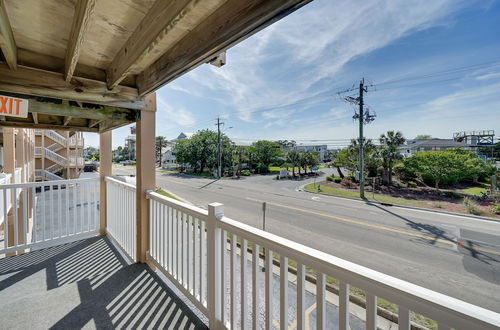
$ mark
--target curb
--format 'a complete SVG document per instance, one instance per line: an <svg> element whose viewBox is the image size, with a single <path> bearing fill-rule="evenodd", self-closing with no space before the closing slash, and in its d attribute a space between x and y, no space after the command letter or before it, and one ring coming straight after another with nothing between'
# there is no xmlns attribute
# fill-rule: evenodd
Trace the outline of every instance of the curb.
<svg viewBox="0 0 500 330"><path fill-rule="evenodd" d="M384 206L391 206L409 209L423 211L431 212L441 214L457 216L468 218L483 220L495 222L500 222L500 219L479 216L459 213L450 212L418 207L407 206L403 205L395 204L384 203L375 201L364 201L367 204L376 204ZM307 192L305 193L327 196L344 199L358 201L363 202L361 199L342 196L333 195L319 192L311 192L304 189L305 185L303 185L298 188L298 191Z"/></svg>

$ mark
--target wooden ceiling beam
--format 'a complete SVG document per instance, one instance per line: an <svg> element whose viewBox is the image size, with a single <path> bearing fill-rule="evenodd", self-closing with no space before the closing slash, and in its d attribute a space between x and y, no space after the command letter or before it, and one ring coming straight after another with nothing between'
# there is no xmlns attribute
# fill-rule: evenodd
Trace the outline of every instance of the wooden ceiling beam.
<svg viewBox="0 0 500 330"><path fill-rule="evenodd" d="M33 122L36 124L38 124L38 113L36 112L32 112Z"/></svg>
<svg viewBox="0 0 500 330"><path fill-rule="evenodd" d="M72 119L74 117L70 116L65 116L63 120L63 125L66 126L67 126Z"/></svg>
<svg viewBox="0 0 500 330"><path fill-rule="evenodd" d="M134 109L143 109L144 103L138 94L137 89L120 85L109 91L105 82L88 79L84 78L74 77L68 82L63 79L63 74L19 66L16 72L10 71L6 64L0 64L0 91L21 94L55 98L75 101L80 102L117 106Z"/></svg>
<svg viewBox="0 0 500 330"><path fill-rule="evenodd" d="M64 76L67 83L71 80L74 71L76 67L85 36L85 32L88 26L95 7L95 0L77 0L70 34L66 51Z"/></svg>
<svg viewBox="0 0 500 330"><path fill-rule="evenodd" d="M223 4L227 0L206 0L202 1L196 0L157 0L153 5L144 18L114 58L107 71L107 82L109 88L113 88L117 85L138 66L140 67L152 63L164 52L184 37L189 34L191 30Z"/></svg>
<svg viewBox="0 0 500 330"><path fill-rule="evenodd" d="M225 50L303 6L313 0L228 0L211 15L193 29L182 39L178 42L153 63L140 73L136 80L140 95L143 96L157 89L201 64L205 63L212 59Z"/></svg>
<svg viewBox="0 0 500 330"><path fill-rule="evenodd" d="M6 11L5 6L4 0L0 0L0 47L6 61L8 65L11 70L17 70L17 47L14 38L9 19Z"/></svg>
<svg viewBox="0 0 500 330"><path fill-rule="evenodd" d="M91 119L89 123L88 127L91 128L99 124L105 120Z"/></svg>
<svg viewBox="0 0 500 330"><path fill-rule="evenodd" d="M45 129L54 130L78 131L99 133L99 129L95 127L91 128L84 126L66 126L51 124L40 123L36 124L27 122L4 121L6 122L2 122L2 126L6 127L21 128ZM122 125L121 123L118 124Z"/></svg>
<svg viewBox="0 0 500 330"><path fill-rule="evenodd" d="M101 120L136 122L138 116L138 112L137 110L114 107L104 106L100 109L94 109L82 108L65 104L58 104L47 102L41 102L34 100L29 100L28 104L28 112L32 113L60 116L64 117L65 126L72 118L83 118L93 120Z"/></svg>

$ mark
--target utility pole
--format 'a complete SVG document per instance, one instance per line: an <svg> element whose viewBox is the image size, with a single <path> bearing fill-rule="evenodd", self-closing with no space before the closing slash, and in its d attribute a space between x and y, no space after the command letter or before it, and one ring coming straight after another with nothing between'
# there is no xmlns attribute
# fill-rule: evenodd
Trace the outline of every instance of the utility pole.
<svg viewBox="0 0 500 330"><path fill-rule="evenodd" d="M220 180L222 173L222 162L221 143L221 132L220 127L223 123L221 122L219 117L217 117L217 121L218 139L217 151L218 161L218 177Z"/></svg>
<svg viewBox="0 0 500 330"><path fill-rule="evenodd" d="M363 133L364 125L369 123L375 119L376 115L374 114L370 114L369 109L365 111L364 106L364 94L368 91L366 86L364 84L364 78L362 78L359 84L359 93L358 97L347 96L343 98L347 102L359 105L359 109L357 114L356 112L352 119L359 121L359 138L358 142L359 146L359 176L360 192L360 196L363 200L365 198L364 187L364 170L365 146ZM343 93L348 92L355 90L355 88L352 88L339 93Z"/></svg>
<svg viewBox="0 0 500 330"><path fill-rule="evenodd" d="M359 174L360 194L360 198L365 199L364 190L364 139L363 134L364 116L364 112L363 93L368 90L364 86L364 78L360 81L359 88L359 145Z"/></svg>

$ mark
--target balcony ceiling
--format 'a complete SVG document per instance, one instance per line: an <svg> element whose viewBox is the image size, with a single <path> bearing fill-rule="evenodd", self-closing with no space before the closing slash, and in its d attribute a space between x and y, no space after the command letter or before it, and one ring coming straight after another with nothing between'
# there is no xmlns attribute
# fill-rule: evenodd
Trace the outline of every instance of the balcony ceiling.
<svg viewBox="0 0 500 330"><path fill-rule="evenodd" d="M143 97L201 64L208 62L222 52L256 32L289 14L312 0L106 0L0 0L0 93L7 92L31 97L35 96L131 109L142 109ZM3 116L1 124L7 125L11 122L20 122ZM57 118L53 124L57 125L65 119ZM108 122L103 126L106 130L111 126ZM36 125L32 117L29 122Z"/></svg>

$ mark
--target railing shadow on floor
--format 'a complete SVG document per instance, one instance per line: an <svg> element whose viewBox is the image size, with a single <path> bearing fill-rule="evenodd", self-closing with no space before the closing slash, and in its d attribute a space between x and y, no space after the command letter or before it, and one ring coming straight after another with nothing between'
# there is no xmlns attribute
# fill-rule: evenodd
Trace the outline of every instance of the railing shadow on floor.
<svg viewBox="0 0 500 330"><path fill-rule="evenodd" d="M40 326L44 322L48 322L47 327L52 329L81 328L92 322L96 328L114 328L119 327L148 328L171 327L179 329L206 329L205 325L187 305L145 264L128 264L106 237L96 237L80 241L14 256L0 260L0 290L5 302L0 315L5 322L3 326L23 328L30 326ZM69 309L51 309L50 304L45 308L44 302L55 293L58 298L57 304L67 304ZM22 318L28 309L40 315L32 315L28 318ZM64 289L72 284L77 289ZM26 305L26 301L33 305L34 309Z"/></svg>

